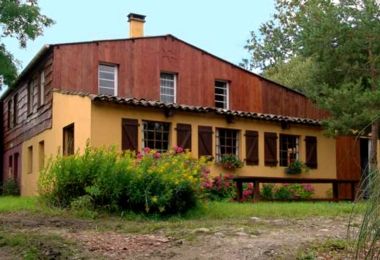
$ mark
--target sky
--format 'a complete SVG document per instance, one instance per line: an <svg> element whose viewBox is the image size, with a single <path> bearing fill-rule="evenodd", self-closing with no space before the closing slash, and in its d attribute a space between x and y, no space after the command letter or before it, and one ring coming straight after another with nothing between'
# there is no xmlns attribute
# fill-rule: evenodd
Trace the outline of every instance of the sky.
<svg viewBox="0 0 380 260"><path fill-rule="evenodd" d="M146 15L146 22L144 26L145 36L150 36L170 34L230 62L237 64L244 58L249 58L248 52L244 47L250 37L250 31L258 31L259 25L270 19L274 12L274 0L194 0L188 1L160 0L64 0L39 0L38 3L42 13L55 20L56 24L44 30L44 35L33 41L29 41L26 49L21 49L15 39L2 39L8 49L21 64L20 73L44 45L49 44L124 38L129 38L129 26L127 16L130 12Z"/></svg>

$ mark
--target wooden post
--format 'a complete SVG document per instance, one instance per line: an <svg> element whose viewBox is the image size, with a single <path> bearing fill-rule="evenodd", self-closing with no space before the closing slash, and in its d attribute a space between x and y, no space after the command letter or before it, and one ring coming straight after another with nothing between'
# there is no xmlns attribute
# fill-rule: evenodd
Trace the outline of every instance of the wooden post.
<svg viewBox="0 0 380 260"><path fill-rule="evenodd" d="M260 199L260 189L259 184L261 183L257 180L255 180L253 184L254 184L253 189L254 189L253 193L254 191L254 199L253 197L254 202L258 202Z"/></svg>
<svg viewBox="0 0 380 260"><path fill-rule="evenodd" d="M242 189L242 181L236 180L237 196L237 198L238 202L242 202L243 198Z"/></svg>

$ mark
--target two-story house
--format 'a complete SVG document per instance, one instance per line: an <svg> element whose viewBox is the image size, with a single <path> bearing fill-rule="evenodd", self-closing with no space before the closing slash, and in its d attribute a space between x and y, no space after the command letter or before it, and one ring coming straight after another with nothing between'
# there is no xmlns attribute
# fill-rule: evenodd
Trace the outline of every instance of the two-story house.
<svg viewBox="0 0 380 260"><path fill-rule="evenodd" d="M69 155L84 148L88 139L94 147L115 144L122 149L141 151L145 146L165 152L169 147L177 145L191 150L195 157L207 155L214 157L215 164L210 168L213 174L225 172L217 163L223 154L232 153L245 162L245 166L235 171L238 175L284 176L284 169L293 158L306 162L310 169L309 177L341 177L337 172L336 140L323 135L319 120L327 116L326 112L319 110L302 94L234 65L171 35L144 37L143 32L145 16L130 13L130 38L124 39L45 45L19 76L13 89L8 90L1 99L3 128L2 139L3 179L14 178L19 182L22 195L36 195L38 174L46 157L60 153ZM321 197L327 191L321 190Z"/></svg>

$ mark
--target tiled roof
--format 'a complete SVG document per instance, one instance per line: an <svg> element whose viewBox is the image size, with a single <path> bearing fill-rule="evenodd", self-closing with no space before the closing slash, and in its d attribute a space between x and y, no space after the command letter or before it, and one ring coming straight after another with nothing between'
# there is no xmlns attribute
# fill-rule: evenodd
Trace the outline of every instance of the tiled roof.
<svg viewBox="0 0 380 260"><path fill-rule="evenodd" d="M53 90L63 94L83 96L88 96L95 103L110 103L121 104L144 107L160 108L172 110L186 111L190 112L199 113L213 113L217 115L220 115L245 118L251 119L271 121L292 123L299 124L312 125L319 126L322 124L319 120L304 118L286 116L262 113L251 112L234 110L223 109L214 107L196 106L173 103L169 103L157 101L142 99L123 97L116 97L118 96L92 94L81 92L69 91L57 90Z"/></svg>

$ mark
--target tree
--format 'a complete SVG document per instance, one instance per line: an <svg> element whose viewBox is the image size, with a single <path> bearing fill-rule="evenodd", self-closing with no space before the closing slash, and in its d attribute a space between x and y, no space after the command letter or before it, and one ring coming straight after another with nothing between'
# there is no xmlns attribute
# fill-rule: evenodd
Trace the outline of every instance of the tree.
<svg viewBox="0 0 380 260"><path fill-rule="evenodd" d="M17 68L19 67L17 61L9 51L7 51L5 44L1 42L2 38L9 37L16 38L19 42L21 48L26 48L28 41L35 39L43 34L43 29L53 24L55 22L46 16L41 14L38 5L37 0L28 0L24 3L19 0L0 0L0 24L3 32L0 34L0 75L3 75L5 85L12 86L18 74Z"/></svg>
<svg viewBox="0 0 380 260"><path fill-rule="evenodd" d="M339 1L325 0L276 0L276 13L271 20L263 24L260 28L260 37L253 33L251 38L246 46L252 55L252 66L263 70L264 75L283 84L294 86L316 102L322 108L331 112L332 117L324 121L327 133L331 135L344 135L358 132L367 125L371 124L371 150L370 159L371 169L375 169L376 163L378 132L378 119L380 115L380 95L379 91L380 73L380 1L372 0L343 0ZM296 65L304 71L300 72L291 67Z"/></svg>

